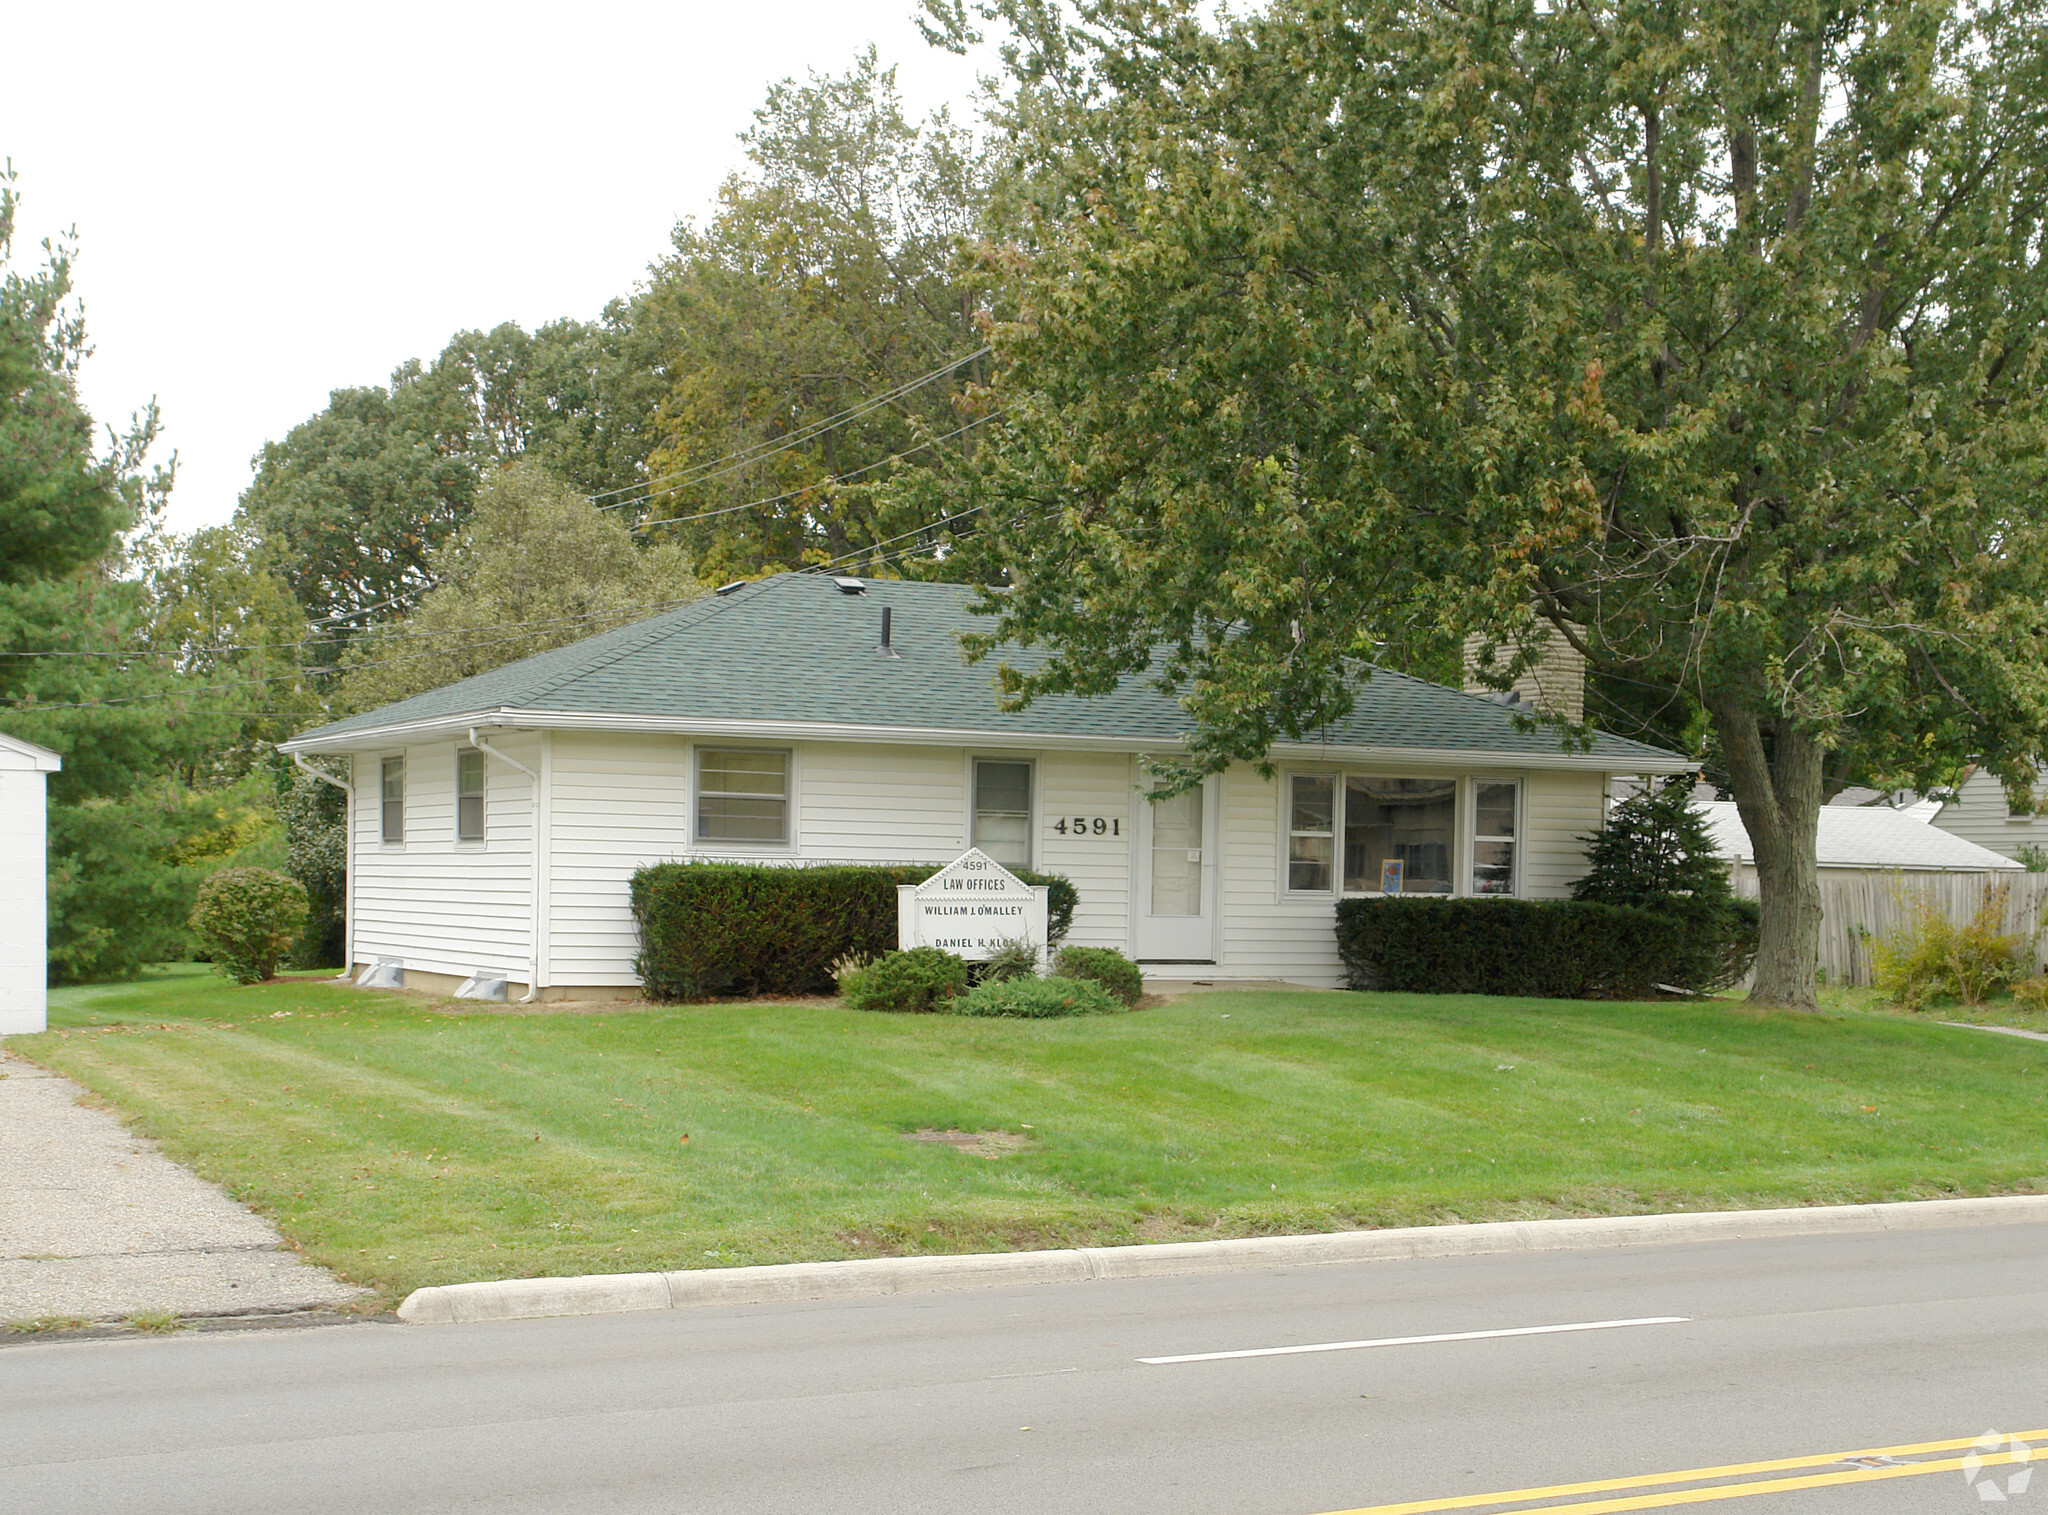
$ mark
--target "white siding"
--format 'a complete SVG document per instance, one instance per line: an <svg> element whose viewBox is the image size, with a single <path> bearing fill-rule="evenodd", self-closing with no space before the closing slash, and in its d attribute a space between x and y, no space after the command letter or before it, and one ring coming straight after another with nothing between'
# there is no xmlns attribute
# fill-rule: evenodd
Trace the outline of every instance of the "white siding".
<svg viewBox="0 0 2048 1515"><path fill-rule="evenodd" d="M43 771L10 765L0 767L0 1035L37 1033L46 1029L47 944L46 939L46 781Z"/></svg>
<svg viewBox="0 0 2048 1515"><path fill-rule="evenodd" d="M551 985L629 987L639 982L631 967L637 941L630 905L630 880L642 865L681 858L689 849L690 762L688 745L678 737L556 732L549 767L551 846L547 964L543 981Z"/></svg>
<svg viewBox="0 0 2048 1515"><path fill-rule="evenodd" d="M358 754L354 756L356 907L353 955L358 964L393 956L411 970L465 976L479 967L499 970L523 985L530 972L532 892L532 784L526 775L496 757L485 758L485 839L481 844L455 841L455 772L458 743L442 742ZM404 841L392 844L381 841L381 759L401 754L406 762ZM493 733L485 739L531 767L540 767L541 737Z"/></svg>
<svg viewBox="0 0 2048 1515"><path fill-rule="evenodd" d="M808 742L797 749L797 783L800 805L796 855L804 859L843 862L949 862L967 846L967 756L958 748Z"/></svg>
<svg viewBox="0 0 2048 1515"><path fill-rule="evenodd" d="M1033 859L1037 870L1064 875L1074 882L1079 898L1067 943L1128 950L1130 931L1130 885L1136 845L1133 810L1135 791L1134 759L1125 754L1058 753L1045 756L1038 765L1037 828ZM1098 817L1109 829L1098 836L1092 827ZM1058 828L1063 818L1067 828L1064 835ZM1076 819L1087 823L1077 830Z"/></svg>
<svg viewBox="0 0 2048 1515"><path fill-rule="evenodd" d="M1216 977L1287 980L1298 983L1336 987L1341 981L1341 967L1336 950L1332 896L1286 896L1281 893L1279 867L1282 850L1281 782L1262 778L1247 766L1235 766L1223 776L1223 815L1222 944Z"/></svg>
<svg viewBox="0 0 2048 1515"><path fill-rule="evenodd" d="M1944 805L1931 823L1937 827L2016 861L2022 847L2048 848L2048 815L2010 817L2004 787L1991 773L1977 769L1959 788L1955 798Z"/></svg>
<svg viewBox="0 0 2048 1515"><path fill-rule="evenodd" d="M1544 899L1569 898L1571 884L1586 873L1585 848L1581 838L1601 830L1604 823L1604 776L1566 772L1536 772L1523 776L1521 853L1519 891L1522 897Z"/></svg>

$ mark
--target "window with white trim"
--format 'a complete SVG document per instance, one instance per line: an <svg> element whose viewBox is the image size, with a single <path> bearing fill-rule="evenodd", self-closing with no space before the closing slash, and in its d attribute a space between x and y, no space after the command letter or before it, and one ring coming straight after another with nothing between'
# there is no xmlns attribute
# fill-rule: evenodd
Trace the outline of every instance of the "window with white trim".
<svg viewBox="0 0 2048 1515"><path fill-rule="evenodd" d="M973 766L972 845L1006 868L1030 869L1032 862L1032 812L1031 799L1032 765L1029 761L976 759Z"/></svg>
<svg viewBox="0 0 2048 1515"><path fill-rule="evenodd" d="M381 796L380 839L386 843L402 843L404 839L404 758L400 756L384 758L381 764Z"/></svg>
<svg viewBox="0 0 2048 1515"><path fill-rule="evenodd" d="M1336 831L1336 780L1327 774L1294 774L1290 776L1288 830L1287 887L1290 892L1330 892L1332 884Z"/></svg>
<svg viewBox="0 0 2048 1515"><path fill-rule="evenodd" d="M789 841L789 795L790 753L785 749L697 748L696 840L704 842L750 845L787 845Z"/></svg>
<svg viewBox="0 0 2048 1515"><path fill-rule="evenodd" d="M458 749L456 757L456 837L459 842L482 842L485 837L485 755L480 749Z"/></svg>
<svg viewBox="0 0 2048 1515"><path fill-rule="evenodd" d="M1471 892L1475 895L1511 895L1515 893L1516 829L1518 814L1519 785L1516 781L1479 780L1474 782L1474 827Z"/></svg>

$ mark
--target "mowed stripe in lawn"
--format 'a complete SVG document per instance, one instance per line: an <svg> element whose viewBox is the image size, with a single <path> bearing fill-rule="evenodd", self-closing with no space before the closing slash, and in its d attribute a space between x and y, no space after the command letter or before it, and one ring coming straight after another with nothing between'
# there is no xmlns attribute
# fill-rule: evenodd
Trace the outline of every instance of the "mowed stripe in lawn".
<svg viewBox="0 0 2048 1515"><path fill-rule="evenodd" d="M889 1251L958 1251L1526 1215L1878 1199L2037 1188L2048 1175L2031 1133L2048 1110L2048 1046L1872 1015L1762 1016L1728 1004L1627 1005L1281 992L1203 995L1130 1015L1044 1023L860 1015L829 1005L725 1004L572 1015L444 1014L422 1001L305 982L248 988L188 977L56 1002L59 1025L110 1028L21 1041L20 1049L81 1077L201 1170L267 1209L307 1251L391 1292L467 1278L793 1260ZM997 1160L903 1139L920 1128L1009 1131L1025 1144Z"/></svg>

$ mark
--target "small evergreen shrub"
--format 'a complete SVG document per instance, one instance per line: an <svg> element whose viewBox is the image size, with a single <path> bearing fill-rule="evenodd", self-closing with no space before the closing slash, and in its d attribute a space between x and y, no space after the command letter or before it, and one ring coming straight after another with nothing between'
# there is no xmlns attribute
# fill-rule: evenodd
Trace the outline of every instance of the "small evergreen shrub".
<svg viewBox="0 0 2048 1515"><path fill-rule="evenodd" d="M1586 902L1467 898L1382 897L1343 899L1336 905L1336 932L1349 986L1356 989L1559 998L1647 998L1662 972L1678 950L1682 924L1673 917L1648 910Z"/></svg>
<svg viewBox="0 0 2048 1515"><path fill-rule="evenodd" d="M273 979L279 960L289 953L308 917L309 901L306 889L293 878L265 868L225 868L214 873L201 885L189 921L220 973L244 984Z"/></svg>
<svg viewBox="0 0 2048 1515"><path fill-rule="evenodd" d="M977 982L999 981L1036 976L1038 955L1035 945L1023 937L1000 944L978 968Z"/></svg>
<svg viewBox="0 0 2048 1515"><path fill-rule="evenodd" d="M1056 977L1096 982L1125 1006L1135 1006L1144 993L1142 969L1123 954L1113 949L1075 946L1062 949L1055 960L1053 972Z"/></svg>
<svg viewBox="0 0 2048 1515"><path fill-rule="evenodd" d="M1114 1013L1125 1007L1108 990L1092 979L1058 976L1044 979L1033 977L987 980L941 1006L946 1013L967 1016L1030 1018L1034 1019Z"/></svg>
<svg viewBox="0 0 2048 1515"><path fill-rule="evenodd" d="M2003 930L2009 889L2002 882L1987 890L1985 900L1968 922L1957 924L1926 894L1909 897L1907 923L1883 938L1870 942L1873 982L1902 1007L1917 1010L1935 998L1953 999L1975 1008L1991 994L2021 980L2029 972L2032 945L2024 935Z"/></svg>
<svg viewBox="0 0 2048 1515"><path fill-rule="evenodd" d="M927 1013L944 1008L949 1000L968 991L968 969L965 960L936 947L922 947L890 953L855 973L844 997L849 1008L868 1011Z"/></svg>
<svg viewBox="0 0 2048 1515"><path fill-rule="evenodd" d="M1760 936L1760 906L1734 895L1727 861L1716 852L1703 815L1691 803L1692 779L1681 775L1658 789L1645 791L1616 806L1602 832L1581 839L1587 846L1588 872L1573 885L1573 900L1651 910L1677 919L1683 928L1675 938L1671 958L1655 969L1655 982L1703 993L1733 985L1745 977L1753 964Z"/></svg>
<svg viewBox="0 0 2048 1515"><path fill-rule="evenodd" d="M759 865L716 862L651 864L634 874L630 896L641 947L633 963L650 1000L699 1000L721 994L802 994L828 992L836 982L835 964L850 956L877 957L897 946L897 885L923 883L942 866ZM1055 945L1069 930L1079 894L1067 878L1012 869L1023 882L1048 886L1048 937Z"/></svg>

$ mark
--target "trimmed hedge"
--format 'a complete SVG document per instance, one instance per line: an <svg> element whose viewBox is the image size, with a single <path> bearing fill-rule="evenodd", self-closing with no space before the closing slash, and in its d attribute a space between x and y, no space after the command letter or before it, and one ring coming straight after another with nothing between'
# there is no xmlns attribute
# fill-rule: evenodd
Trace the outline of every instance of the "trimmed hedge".
<svg viewBox="0 0 2048 1515"><path fill-rule="evenodd" d="M1032 978L988 980L970 990L939 1005L941 1012L964 1016L1024 1018L1046 1018L1115 1013L1126 1008L1107 988L1092 979L1074 977Z"/></svg>
<svg viewBox="0 0 2048 1515"><path fill-rule="evenodd" d="M1366 898L1341 900L1335 909L1338 946L1351 988L1414 992L1483 994L1547 998L1647 998L1681 947L1683 924L1666 914L1643 909L1584 902L1483 899Z"/></svg>
<svg viewBox="0 0 2048 1515"><path fill-rule="evenodd" d="M1064 947L1058 954L1053 965L1053 977L1091 981L1098 984L1126 1006L1135 1006L1144 993L1142 969L1129 958L1113 948Z"/></svg>
<svg viewBox="0 0 2048 1515"><path fill-rule="evenodd" d="M698 1000L721 994L799 994L832 992L832 964L849 955L878 957L897 948L897 886L924 882L944 866L762 865L719 862L662 863L641 868L633 877L630 896L641 948L633 963L650 1000ZM1070 927L1079 895L1066 878L1012 869L1025 883L1048 885L1048 932L1056 944Z"/></svg>

